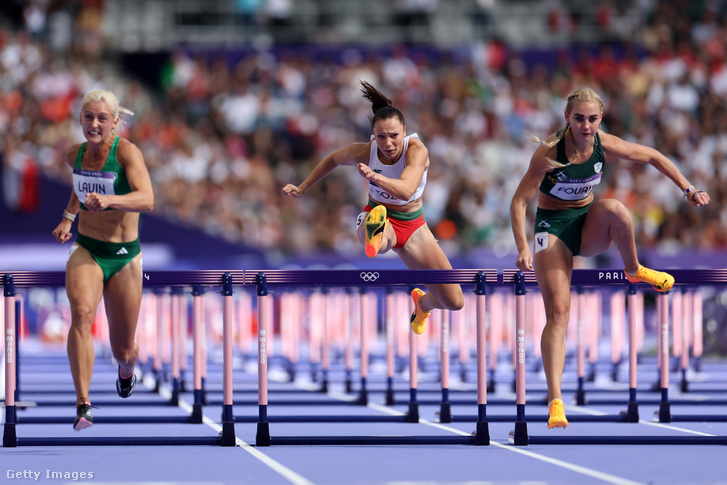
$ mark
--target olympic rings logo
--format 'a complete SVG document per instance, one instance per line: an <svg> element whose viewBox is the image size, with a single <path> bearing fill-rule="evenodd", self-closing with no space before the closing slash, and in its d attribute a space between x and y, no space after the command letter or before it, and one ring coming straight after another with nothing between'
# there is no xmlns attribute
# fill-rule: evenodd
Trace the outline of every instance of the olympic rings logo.
<svg viewBox="0 0 727 485"><path fill-rule="evenodd" d="M376 281L379 277L380 276L378 272L361 272L360 275L361 279L362 279L367 282L371 282Z"/></svg>

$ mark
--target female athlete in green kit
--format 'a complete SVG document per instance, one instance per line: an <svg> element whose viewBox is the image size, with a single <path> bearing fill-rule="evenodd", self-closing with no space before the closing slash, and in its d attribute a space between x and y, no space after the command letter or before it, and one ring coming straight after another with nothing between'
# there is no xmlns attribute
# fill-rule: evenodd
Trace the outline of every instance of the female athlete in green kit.
<svg viewBox="0 0 727 485"><path fill-rule="evenodd" d="M66 267L66 289L71 307L72 320L67 343L67 350L77 398L74 430L81 430L93 424L89 391L94 361L94 349L91 330L96 310L103 295L109 327L109 335L112 352L119 366L116 386L118 394L125 398L131 395L136 381L134 370L138 351L135 335L142 294L142 257L138 234L140 212L153 210L154 199L150 177L141 152L132 142L116 136L123 122L118 114L132 115L130 111L120 108L116 96L109 91L93 90L83 97L80 120L86 142L70 147L65 159L73 171L73 189L62 219L52 234L61 245L70 240L72 222L79 215L78 236L72 247Z"/></svg>
<svg viewBox="0 0 727 485"><path fill-rule="evenodd" d="M527 171L514 194L511 205L511 223L518 252L516 266L523 271L534 271L545 302L546 323L541 340L541 350L549 397L549 428L564 428L568 426L561 394L561 386L565 355L565 336L570 312L570 284L573 267L573 255L593 256L604 252L615 242L623 260L625 275L629 281L650 283L658 291L668 291L675 282L671 275L641 266L637 257L633 222L630 212L620 201L613 199L594 200L593 189L600 181L607 164L617 159L650 164L676 184L688 202L695 206L707 205L710 199L706 192L696 190L669 159L655 149L626 141L598 130L602 119L603 102L593 90L584 88L575 91L568 97L565 109L565 128L541 143L534 153ZM538 200L534 232L534 257L528 245L525 226L527 205L537 194Z"/></svg>

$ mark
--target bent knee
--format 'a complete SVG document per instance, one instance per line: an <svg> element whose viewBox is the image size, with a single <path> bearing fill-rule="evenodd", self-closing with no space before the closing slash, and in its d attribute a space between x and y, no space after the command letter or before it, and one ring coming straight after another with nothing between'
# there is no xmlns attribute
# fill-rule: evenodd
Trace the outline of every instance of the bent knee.
<svg viewBox="0 0 727 485"><path fill-rule="evenodd" d="M456 311L461 310L464 306L464 298L463 294L460 289L460 291L447 293L443 299L442 303L447 310Z"/></svg>
<svg viewBox="0 0 727 485"><path fill-rule="evenodd" d="M620 201L616 199L603 199L601 205L602 209L612 214L616 217L620 219L627 220L631 220L631 213L627 207Z"/></svg>
<svg viewBox="0 0 727 485"><path fill-rule="evenodd" d="M129 346L125 345L121 346L117 345L112 347L112 352L115 359L120 362L127 362L135 359L136 355L136 351L134 346Z"/></svg>

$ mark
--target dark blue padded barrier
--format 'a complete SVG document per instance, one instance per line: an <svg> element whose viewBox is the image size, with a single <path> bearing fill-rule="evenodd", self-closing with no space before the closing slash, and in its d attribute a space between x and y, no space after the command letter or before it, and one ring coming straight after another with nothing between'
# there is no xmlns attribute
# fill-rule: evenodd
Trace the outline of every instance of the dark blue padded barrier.
<svg viewBox="0 0 727 485"><path fill-rule="evenodd" d="M120 446L137 445L142 446L165 445L210 445L235 446L236 440L233 421L228 419L227 405L223 406L223 431L215 436L174 436L170 437L158 436L136 437L80 437L68 438L46 437L17 437L17 418L16 405L5 406L6 419L4 424L3 447L30 446ZM153 282L150 273L144 273L144 287L163 287L185 285L198 286L222 286L224 290L232 292L232 272L208 271L183 271L179 272L164 272L154 273ZM21 287L60 287L65 285L65 272L43 272L19 271L17 272L2 272L4 297L11 297L15 295L15 289ZM174 417L133 417L95 418L94 422L135 423L153 422L158 423L178 423L187 422L202 423L202 419L190 416ZM133 400L123 405L141 406L159 405L159 400ZM24 420L27 424L37 420L40 424L66 421L51 417L43 419L38 417ZM44 405L63 405L75 406L75 402L61 402L49 402ZM234 272L242 280L242 271Z"/></svg>
<svg viewBox="0 0 727 485"><path fill-rule="evenodd" d="M487 282L497 283L498 275L496 270L409 270L405 271L351 270L327 271L285 271L273 270L255 272L247 271L245 275L245 284L256 285L258 297L267 297L269 285L291 286L324 285L366 287L400 285L410 286L431 283L446 283L475 286L475 294L484 295ZM485 405L478 404L478 419L475 431L469 436L279 436L271 435L267 400L265 404L260 404L257 424L256 445L260 446L283 445L352 445L391 444L402 445L431 444L461 444L490 445L490 440L488 424L486 420ZM410 389L409 411L405 416L397 417L397 421L413 423L419 422L418 404L416 398L416 389Z"/></svg>
<svg viewBox="0 0 727 485"><path fill-rule="evenodd" d="M355 286L361 287L437 283L449 283L467 285L491 285L506 286L519 281L521 285L537 285L534 273L524 274L516 270L504 270L501 274L494 270L362 270L324 270L213 271L165 271L144 273L144 286L223 286L225 277L234 282L229 285L260 286L260 274L265 274L266 284L286 286L319 285ZM489 444L489 434L485 443L476 434L471 437L412 436L374 437L277 437L269 435L268 420L266 416L258 422L258 433L267 429L267 440L262 440L264 444L413 444L460 443ZM523 433L521 428L519 436L513 441L519 445L531 443L578 444L727 444L727 437L703 436L678 437L641 437L635 436L613 437L565 437L561 439L525 435L527 442L522 442ZM2 272L6 295L16 287L49 286L64 286L65 272L21 272ZM121 444L112 438L91 439L72 439L66 444L50 438L16 438L14 419L10 419L5 423L4 446L15 446L23 444L74 445L86 445ZM621 270L573 270L572 286L605 286L628 285ZM727 270L715 269L696 270L670 270L678 285L702 286L727 284ZM134 439L120 438L123 444L213 444L234 445L234 429L229 433L230 426L226 426L222 436L208 439L197 437L180 437L168 438L154 437ZM5 409L8 416L14 415L13 405Z"/></svg>
<svg viewBox="0 0 727 485"><path fill-rule="evenodd" d="M533 436L528 434L526 421L520 418L524 415L524 405L518 405L518 416L515 421L515 429L510 432L509 442L517 446L524 446L530 444L563 444L578 445L593 444L598 445L613 444L617 445L632 444L637 445L646 444L661 445L678 444L727 444L727 436L556 436ZM629 291L634 291L635 286L651 287L642 283L635 285L628 282L622 270L573 270L571 285L575 287L630 286ZM699 269L697 270L667 270L675 279L675 286L727 286L727 269ZM662 397L661 401L653 400L628 401L629 412L614 416L612 420L621 420L622 415L628 417L638 404L656 404L660 405L659 422L671 422L670 404L695 404L704 405L708 401L680 400L668 400L668 390L662 389ZM504 270L501 280L503 284L513 283L516 295L523 294L525 286L538 285L534 273L523 273L518 270ZM588 400L588 404L623 404L623 402L611 399ZM708 421L709 415L693 416L694 421ZM710 400L710 404L721 405L727 403L723 400ZM690 421L693 417L681 415L679 421ZM573 421L588 421L582 416L574 416ZM626 419L625 422L638 422L638 419ZM727 419L719 418L714 421L727 421Z"/></svg>

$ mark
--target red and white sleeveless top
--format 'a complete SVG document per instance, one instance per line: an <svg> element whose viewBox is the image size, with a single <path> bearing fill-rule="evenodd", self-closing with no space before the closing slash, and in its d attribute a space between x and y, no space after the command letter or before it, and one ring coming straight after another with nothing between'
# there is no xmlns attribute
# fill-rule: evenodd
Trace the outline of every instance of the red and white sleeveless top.
<svg viewBox="0 0 727 485"><path fill-rule="evenodd" d="M369 168L376 173L380 174L388 178L399 179L406 165L406 154L410 138L418 138L418 135L415 133L405 137L403 150L401 156L396 163L389 165L382 163L379 159L377 151L377 145L374 141L371 145L369 161ZM428 166L424 172L419 185L413 195L409 200L403 200L395 197L389 194L379 187L372 181L369 182L369 195L372 199L394 205L402 206L419 198L422 196L427 179Z"/></svg>

